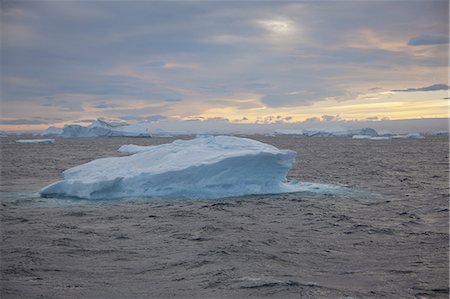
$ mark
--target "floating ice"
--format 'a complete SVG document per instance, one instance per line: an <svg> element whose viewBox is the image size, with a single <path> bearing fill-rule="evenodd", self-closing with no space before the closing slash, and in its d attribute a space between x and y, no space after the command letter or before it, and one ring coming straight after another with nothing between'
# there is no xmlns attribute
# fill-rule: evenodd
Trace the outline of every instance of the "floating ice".
<svg viewBox="0 0 450 299"><path fill-rule="evenodd" d="M129 145L123 145L117 150L122 153L133 154L141 152L147 151L153 148L155 146L143 146L131 144L127 144Z"/></svg>
<svg viewBox="0 0 450 299"><path fill-rule="evenodd" d="M152 136L158 137L162 137L167 138L173 137L174 133L170 132L160 128L156 128L152 133Z"/></svg>
<svg viewBox="0 0 450 299"><path fill-rule="evenodd" d="M88 126L84 126L73 124L64 126L59 133L57 132L57 128L51 127L42 133L44 134L51 133L51 134L59 134L63 137L69 138L92 137L146 137L150 136L148 129L148 123L129 124L123 121L109 120L103 118L99 118L94 121Z"/></svg>
<svg viewBox="0 0 450 299"><path fill-rule="evenodd" d="M389 136L381 136L377 137L371 137L370 140L389 140L393 137Z"/></svg>
<svg viewBox="0 0 450 299"><path fill-rule="evenodd" d="M327 127L329 128L311 129L286 129L276 130L275 133L277 135L300 135L310 137L351 137L355 135L362 135L372 137L378 136L378 132L373 129L369 128L364 128L338 127Z"/></svg>
<svg viewBox="0 0 450 299"><path fill-rule="evenodd" d="M64 180L52 184L41 190L41 196L46 197L74 197L90 199L137 197L215 198L246 195L251 194L270 194L297 191L287 184L283 183L289 170L292 166L297 152L289 150L279 150L273 146L249 139L227 136L205 136L189 140L178 140L168 144L148 147L144 149L135 147L139 152L130 156L99 159L64 171Z"/></svg>
<svg viewBox="0 0 450 299"><path fill-rule="evenodd" d="M435 132L431 135L438 136L449 136L450 134L448 131L438 131L436 132Z"/></svg>
<svg viewBox="0 0 450 299"><path fill-rule="evenodd" d="M63 130L62 128L58 128L54 126L51 126L48 128L39 135L41 135L45 136L52 135L58 135L62 134Z"/></svg>
<svg viewBox="0 0 450 299"><path fill-rule="evenodd" d="M16 140L16 142L21 143L27 143L44 144L51 144L55 143L55 139L19 139L21 140Z"/></svg>
<svg viewBox="0 0 450 299"><path fill-rule="evenodd" d="M400 135L396 135L392 136L392 138L397 139L422 139L425 137L419 133L408 133L410 134Z"/></svg>
<svg viewBox="0 0 450 299"><path fill-rule="evenodd" d="M378 136L374 137L367 135L355 135L351 138L356 139L360 139L377 140L389 140L392 138L389 136Z"/></svg>
<svg viewBox="0 0 450 299"><path fill-rule="evenodd" d="M371 139L372 137L368 135L355 135L351 138L356 139Z"/></svg>

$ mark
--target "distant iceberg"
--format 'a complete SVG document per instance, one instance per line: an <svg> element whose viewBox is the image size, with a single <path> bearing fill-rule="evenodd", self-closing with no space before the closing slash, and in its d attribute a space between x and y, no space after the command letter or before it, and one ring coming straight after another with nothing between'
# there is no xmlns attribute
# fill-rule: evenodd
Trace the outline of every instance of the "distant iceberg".
<svg viewBox="0 0 450 299"><path fill-rule="evenodd" d="M424 136L418 133L410 133L408 134L400 135L386 134L379 136L372 137L367 135L355 135L351 138L356 139L360 139L377 140L381 140L400 139L422 139L425 137Z"/></svg>
<svg viewBox="0 0 450 299"><path fill-rule="evenodd" d="M365 135L355 135L351 138L356 139L371 139L372 137L373 136Z"/></svg>
<svg viewBox="0 0 450 299"><path fill-rule="evenodd" d="M172 136L177 134L172 133L160 128L156 128L154 132L152 132L152 136L159 137L167 138L174 137Z"/></svg>
<svg viewBox="0 0 450 299"><path fill-rule="evenodd" d="M292 191L291 187L284 183L287 173L294 163L296 152L289 150L280 150L273 146L249 139L229 136L204 136L189 140L177 140L169 144L146 147L134 147L127 146L129 152L138 152L130 156L98 159L85 164L74 167L63 172L64 180L57 182L46 187L41 190L41 197L74 197L90 199L107 199L133 197L165 197L188 198L217 198L255 194L272 194Z"/></svg>
<svg viewBox="0 0 450 299"><path fill-rule="evenodd" d="M395 135L391 137L394 139L422 139L425 137L419 133L410 133L409 134L399 135Z"/></svg>
<svg viewBox="0 0 450 299"><path fill-rule="evenodd" d="M377 137L378 135L377 131L373 129L369 128L362 128L340 127L328 127L330 128L310 129L281 129L275 131L275 135L300 135L310 137L352 137L355 135L362 135L372 137Z"/></svg>
<svg viewBox="0 0 450 299"><path fill-rule="evenodd" d="M351 138L355 139L359 139L376 140L389 140L392 138L389 136L377 136L373 137L368 135L355 135Z"/></svg>
<svg viewBox="0 0 450 299"><path fill-rule="evenodd" d="M370 140L389 140L393 137L387 136L380 136L376 137L371 137Z"/></svg>
<svg viewBox="0 0 450 299"><path fill-rule="evenodd" d="M46 136L54 136L62 134L63 130L62 128L58 128L54 126L51 126L48 128L39 135Z"/></svg>
<svg viewBox="0 0 450 299"><path fill-rule="evenodd" d="M17 143L27 143L44 144L51 144L55 143L55 139L19 139L21 140L16 140Z"/></svg>
<svg viewBox="0 0 450 299"><path fill-rule="evenodd" d="M450 135L448 131L438 131L436 132L435 132L431 135L436 136L448 136Z"/></svg>
<svg viewBox="0 0 450 299"><path fill-rule="evenodd" d="M103 118L99 118L94 121L88 126L83 126L75 124L65 125L62 129L51 126L48 129L41 133L41 135L62 136L60 137L71 138L108 137L150 137L149 128L149 124L145 123L129 124L123 121L117 120L108 120Z"/></svg>

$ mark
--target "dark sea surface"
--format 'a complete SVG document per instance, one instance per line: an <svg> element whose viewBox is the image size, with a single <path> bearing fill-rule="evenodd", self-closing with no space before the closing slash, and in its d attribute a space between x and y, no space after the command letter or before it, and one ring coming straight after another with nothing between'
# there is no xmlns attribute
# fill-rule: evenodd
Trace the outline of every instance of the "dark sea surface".
<svg viewBox="0 0 450 299"><path fill-rule="evenodd" d="M171 142L173 138L131 138L57 139L55 144L21 144L14 141L21 138L0 138L1 152L1 298L262 298L449 298L449 242L448 137L429 136L421 140L355 140L343 137L317 138L281 136L274 137L248 136L283 149L298 151L297 162L289 174L289 179L342 186L342 191L252 196L214 200L183 200L135 199L107 201L88 201L64 199L41 199L37 192L46 185L60 179L62 170L102 157L120 156L116 149L123 144L151 145Z"/></svg>

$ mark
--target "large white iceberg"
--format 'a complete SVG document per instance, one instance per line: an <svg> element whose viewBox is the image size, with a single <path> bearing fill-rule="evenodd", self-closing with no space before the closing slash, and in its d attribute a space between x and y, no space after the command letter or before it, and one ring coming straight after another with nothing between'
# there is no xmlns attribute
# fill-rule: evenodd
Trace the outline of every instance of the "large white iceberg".
<svg viewBox="0 0 450 299"><path fill-rule="evenodd" d="M128 145L122 145L118 150L119 152L129 154L133 154L141 152L147 151L153 148L155 146L143 146L131 144L126 144Z"/></svg>
<svg viewBox="0 0 450 299"><path fill-rule="evenodd" d="M284 183L287 174L294 162L296 152L289 150L280 150L273 146L249 139L227 136L206 136L188 140L178 140L171 143L150 147L130 156L99 159L64 171L64 180L52 184L42 189L40 194L44 197L74 197L90 199L107 199L133 197L165 197L188 198L218 198L251 194L268 194L292 191L291 187Z"/></svg>
<svg viewBox="0 0 450 299"><path fill-rule="evenodd" d="M60 135L66 138L95 137L149 137L150 135L148 128L150 124L146 123L129 124L123 121L109 120L103 118L99 118L94 121L88 126L84 126L73 124L64 126Z"/></svg>

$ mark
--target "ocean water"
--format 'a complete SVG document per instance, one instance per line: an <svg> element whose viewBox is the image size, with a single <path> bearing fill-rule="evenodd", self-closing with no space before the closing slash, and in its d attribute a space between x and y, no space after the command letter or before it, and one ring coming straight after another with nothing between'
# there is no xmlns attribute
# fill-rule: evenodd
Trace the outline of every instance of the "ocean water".
<svg viewBox="0 0 450 299"><path fill-rule="evenodd" d="M1 298L146 298L150 297L211 298L273 297L278 298L448 298L448 177L448 137L429 136L422 140L397 140L375 141L344 138L324 138L247 136L278 147L297 151L299 156L287 179L309 188L302 192L275 195L249 196L216 200L185 200L139 199L91 201L68 199L42 199L37 193L43 186L60 179L62 170L97 158L122 155L115 150L121 145L130 143L148 145L172 142L172 138L131 138L57 139L55 144L19 144L12 138L1 138L1 271Z"/></svg>

